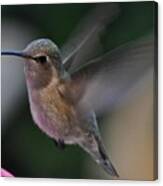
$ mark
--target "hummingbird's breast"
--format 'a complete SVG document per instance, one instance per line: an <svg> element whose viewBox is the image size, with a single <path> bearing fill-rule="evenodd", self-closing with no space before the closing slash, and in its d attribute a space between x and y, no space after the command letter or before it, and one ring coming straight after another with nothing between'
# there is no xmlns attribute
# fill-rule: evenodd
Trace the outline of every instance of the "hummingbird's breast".
<svg viewBox="0 0 163 186"><path fill-rule="evenodd" d="M28 90L29 93L30 105L33 118L35 122L39 127L42 130L49 136L56 139L60 139L60 138L64 139L68 141L72 141L71 137L75 135L74 134L78 135L79 132L80 134L80 130L77 126L78 121L79 122L77 118L77 111L76 111L72 101L71 100L68 95L70 93L64 84L56 84L56 82L50 84L46 87L39 90L37 89L33 90L28 87L29 91ZM63 91L66 91L66 95L65 97L65 92Z"/></svg>

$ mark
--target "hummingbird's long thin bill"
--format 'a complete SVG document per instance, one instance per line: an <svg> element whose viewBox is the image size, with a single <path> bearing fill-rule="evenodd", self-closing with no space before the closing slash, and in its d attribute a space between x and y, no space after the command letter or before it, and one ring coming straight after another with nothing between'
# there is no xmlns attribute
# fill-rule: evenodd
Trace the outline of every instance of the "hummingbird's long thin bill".
<svg viewBox="0 0 163 186"><path fill-rule="evenodd" d="M1 55L8 55L20 57L25 58L31 58L31 57L20 51L3 51L2 50Z"/></svg>

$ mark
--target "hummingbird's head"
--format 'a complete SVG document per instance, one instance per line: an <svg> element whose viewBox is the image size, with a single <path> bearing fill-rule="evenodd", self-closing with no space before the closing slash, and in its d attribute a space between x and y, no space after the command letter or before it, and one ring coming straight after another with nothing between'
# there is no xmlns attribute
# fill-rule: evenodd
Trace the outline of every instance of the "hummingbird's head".
<svg viewBox="0 0 163 186"><path fill-rule="evenodd" d="M44 62L44 64L50 61L53 62L51 63L57 67L59 62L61 62L60 52L56 44L49 39L37 39L28 44L27 46L22 52L24 55L34 60L39 63L39 62L43 64Z"/></svg>
<svg viewBox="0 0 163 186"><path fill-rule="evenodd" d="M9 52L2 52L2 55L13 55L21 57L25 59L25 71L27 79L32 86L37 87L43 87L47 85L52 79L53 78L58 78L60 74L63 70L63 65L61 59L60 53L58 48L51 40L47 39L37 39L28 44L26 48L23 50L19 52L13 52L15 51Z"/></svg>

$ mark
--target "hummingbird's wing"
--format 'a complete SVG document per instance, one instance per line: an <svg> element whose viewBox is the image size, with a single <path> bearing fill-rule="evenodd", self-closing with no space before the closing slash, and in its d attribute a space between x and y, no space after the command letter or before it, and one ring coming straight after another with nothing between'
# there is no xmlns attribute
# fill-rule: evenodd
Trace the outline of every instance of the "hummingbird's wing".
<svg viewBox="0 0 163 186"><path fill-rule="evenodd" d="M151 66L154 74L154 64L156 57L154 50L154 44L155 44L153 36L138 40L124 45L105 54L101 57L99 57L90 61L83 66L79 67L75 72L71 71L72 85L72 89L77 90L79 95L82 91L82 96L80 95L81 98L79 102L79 106L81 106L86 109L93 109L97 112L102 112L109 108L111 108L121 101L123 97L128 91L131 87L132 88ZM79 89L74 89L77 87Z"/></svg>
<svg viewBox="0 0 163 186"><path fill-rule="evenodd" d="M91 58L97 56L99 52L100 53L101 49L100 34L104 31L104 27L107 26L112 23L119 14L119 7L117 3L113 3L105 4L107 3L103 3L101 4L97 4L92 8L87 16L81 20L81 21L66 44L62 47L61 52L63 60L63 63L66 70L75 68L75 67Z"/></svg>

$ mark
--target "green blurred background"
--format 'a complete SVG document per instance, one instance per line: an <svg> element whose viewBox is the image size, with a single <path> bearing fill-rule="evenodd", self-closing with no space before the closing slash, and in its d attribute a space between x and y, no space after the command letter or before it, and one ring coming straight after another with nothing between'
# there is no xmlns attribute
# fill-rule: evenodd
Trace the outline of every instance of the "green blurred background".
<svg viewBox="0 0 163 186"><path fill-rule="evenodd" d="M37 128L32 119L30 112L23 73L23 68L22 64L16 69L13 68L17 65L14 59L9 58L2 61L9 60L8 64L2 64L2 159L2 167L8 170L17 177L42 177L65 178L109 179L110 177L99 167L93 161L83 150L76 146L66 146L65 150L61 150L56 147L51 139L50 139ZM154 166L153 143L153 81L151 78L146 85L145 89L135 101L131 101L125 106L111 112L104 118L100 118L100 127L104 141L115 165L122 179L152 179L154 174L153 169ZM56 42L60 47L65 43L71 33L81 20L96 4L50 4L48 5L3 5L1 9L2 11L2 49L21 49L25 47L27 43L37 38L44 37L49 38ZM110 26L102 37L102 40L105 50L109 50L121 44L140 37L154 31L154 2L150 2L119 3L121 11L120 15ZM13 93L11 86L16 87ZM22 76L15 76L20 73Z"/></svg>

